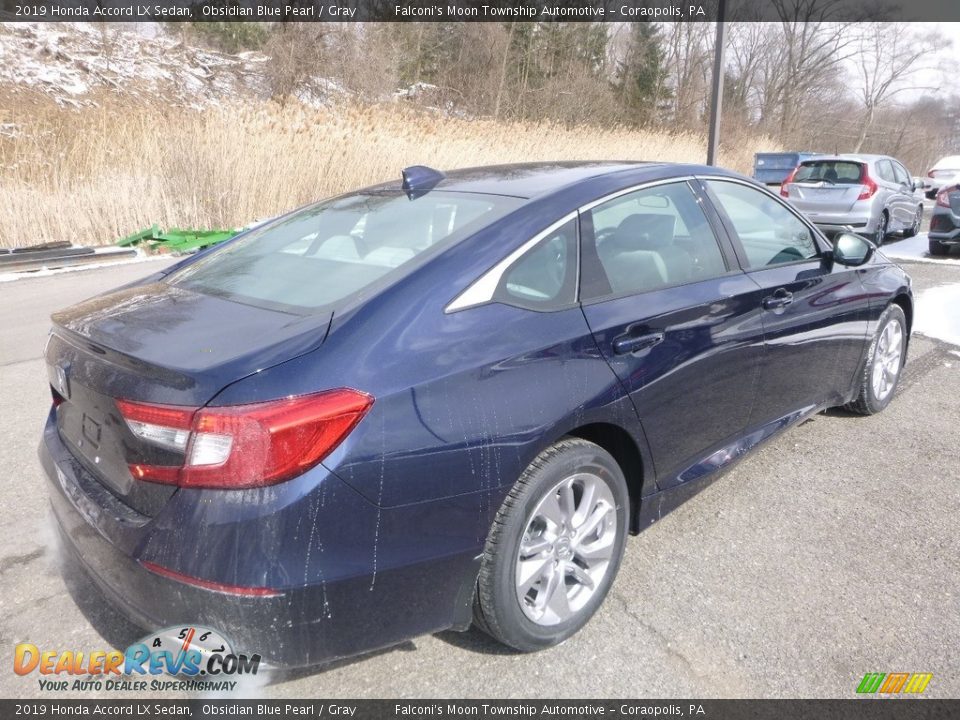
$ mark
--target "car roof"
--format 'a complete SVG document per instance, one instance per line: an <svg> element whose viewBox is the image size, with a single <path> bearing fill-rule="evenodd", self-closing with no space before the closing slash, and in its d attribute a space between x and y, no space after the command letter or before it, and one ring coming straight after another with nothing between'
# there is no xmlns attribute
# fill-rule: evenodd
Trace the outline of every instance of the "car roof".
<svg viewBox="0 0 960 720"><path fill-rule="evenodd" d="M431 185L430 190L477 193L517 197L523 199L533 199L553 194L561 190L595 179L630 173L635 179L637 174L647 175L642 171L647 170L652 179L677 174L732 175L730 171L715 167L689 164L635 161L556 161L544 162L494 165L445 171L441 180ZM396 182L384 184L371 189L395 189Z"/></svg>
<svg viewBox="0 0 960 720"><path fill-rule="evenodd" d="M887 159L893 159L892 157L884 155L855 153L849 153L847 154L819 155L805 159L803 162L805 163L821 161L848 161L869 162Z"/></svg>
<svg viewBox="0 0 960 720"><path fill-rule="evenodd" d="M931 169L947 169L960 168L960 155L952 155L950 156L946 156L937 161Z"/></svg>

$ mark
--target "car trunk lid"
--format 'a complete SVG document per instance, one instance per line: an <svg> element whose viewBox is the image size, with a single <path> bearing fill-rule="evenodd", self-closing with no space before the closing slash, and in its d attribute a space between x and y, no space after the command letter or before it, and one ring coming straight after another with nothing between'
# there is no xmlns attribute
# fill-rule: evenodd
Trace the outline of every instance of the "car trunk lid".
<svg viewBox="0 0 960 720"><path fill-rule="evenodd" d="M315 349L324 341L332 314L298 315L240 303L183 289L161 281L126 288L100 296L53 315L54 328L46 349L47 372L56 403L58 433L69 450L94 477L128 505L144 515L154 516L177 488L134 479L129 464L181 465L183 454L136 438L119 412L117 400L200 407L208 403L223 387L248 375Z"/></svg>
<svg viewBox="0 0 960 720"><path fill-rule="evenodd" d="M800 208L811 213L839 214L851 211L861 194L869 190L866 169L863 164L846 160L830 161L819 160L801 163L790 182L785 186L789 199Z"/></svg>

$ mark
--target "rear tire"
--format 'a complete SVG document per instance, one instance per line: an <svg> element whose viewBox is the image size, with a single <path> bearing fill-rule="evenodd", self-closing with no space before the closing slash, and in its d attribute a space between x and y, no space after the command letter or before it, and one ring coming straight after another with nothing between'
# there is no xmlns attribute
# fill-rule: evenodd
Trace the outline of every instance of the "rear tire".
<svg viewBox="0 0 960 720"><path fill-rule="evenodd" d="M868 350L867 359L862 372L858 397L851 403L845 406L848 410L865 415L875 414L883 410L891 401L896 391L904 361L908 336L905 315L899 305L892 303L881 315L876 333Z"/></svg>
<svg viewBox="0 0 960 720"><path fill-rule="evenodd" d="M945 256L949 254L949 247L943 245L937 240L929 239L929 254L932 256Z"/></svg>
<svg viewBox="0 0 960 720"><path fill-rule="evenodd" d="M526 470L508 494L496 516L484 550L474 609L476 626L502 643L526 653L561 643L582 628L601 605L617 573L624 550L628 526L629 495L623 472L613 457L600 446L579 438L565 438L543 451Z"/></svg>
<svg viewBox="0 0 960 720"><path fill-rule="evenodd" d="M877 228L875 232L874 240L877 247L881 247L884 243L888 232L888 217L886 211L883 211L880 216Z"/></svg>

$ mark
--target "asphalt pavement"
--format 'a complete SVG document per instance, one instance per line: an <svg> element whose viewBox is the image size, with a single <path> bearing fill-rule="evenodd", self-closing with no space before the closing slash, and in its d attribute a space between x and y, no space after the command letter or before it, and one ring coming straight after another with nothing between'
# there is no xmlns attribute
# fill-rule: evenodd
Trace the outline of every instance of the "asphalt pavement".
<svg viewBox="0 0 960 720"><path fill-rule="evenodd" d="M880 416L857 417L838 410L819 414L762 447L694 499L628 543L623 566L604 607L584 630L561 646L529 656L507 651L476 631L421 637L386 651L245 686L243 695L271 697L851 697L866 672L933 672L925 696L960 697L960 532L960 463L956 460L960 415L960 348L915 334L897 398ZM0 658L9 669L0 674L1 697L41 697L36 674L21 678L9 670L15 643L30 642L47 649L102 650L125 647L143 634L120 617L81 574L60 570L35 446L50 400L41 356L51 311L158 269L155 262L0 283L0 469L0 527L4 541L0 557ZM917 290L960 281L960 257L949 263L907 263ZM135 697L119 691L110 697Z"/></svg>

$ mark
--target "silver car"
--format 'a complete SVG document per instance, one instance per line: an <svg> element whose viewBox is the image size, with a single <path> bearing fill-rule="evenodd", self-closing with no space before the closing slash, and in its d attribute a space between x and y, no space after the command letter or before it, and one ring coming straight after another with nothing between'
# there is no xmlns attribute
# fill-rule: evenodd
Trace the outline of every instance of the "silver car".
<svg viewBox="0 0 960 720"><path fill-rule="evenodd" d="M916 194L917 184L901 163L892 157L877 155L844 154L831 156L820 156L803 161L781 185L781 195L788 199L825 233L832 234L848 229L871 239L880 246L891 233L899 233L908 238L919 233L923 212L922 201Z"/></svg>

